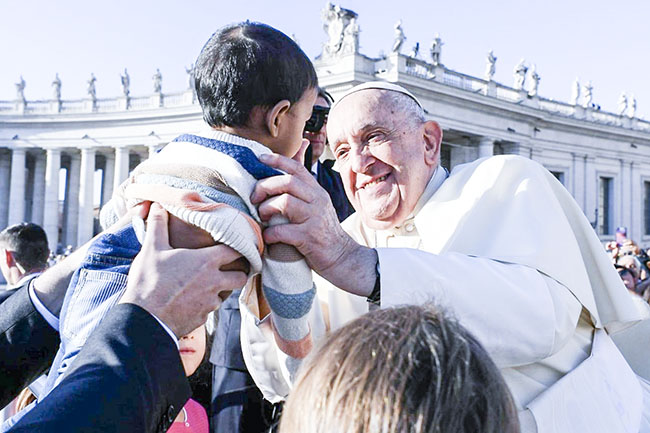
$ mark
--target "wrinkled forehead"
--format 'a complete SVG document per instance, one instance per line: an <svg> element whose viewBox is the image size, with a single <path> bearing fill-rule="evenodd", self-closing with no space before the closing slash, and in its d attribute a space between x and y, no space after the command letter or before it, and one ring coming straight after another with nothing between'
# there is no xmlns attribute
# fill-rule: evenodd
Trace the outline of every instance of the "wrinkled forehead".
<svg viewBox="0 0 650 433"><path fill-rule="evenodd" d="M348 134L356 134L360 131L372 125L376 126L391 127L403 117L403 113L399 112L394 105L389 91L376 89L367 89L350 94L333 107L330 113L328 127L328 134L331 130L331 135Z"/></svg>

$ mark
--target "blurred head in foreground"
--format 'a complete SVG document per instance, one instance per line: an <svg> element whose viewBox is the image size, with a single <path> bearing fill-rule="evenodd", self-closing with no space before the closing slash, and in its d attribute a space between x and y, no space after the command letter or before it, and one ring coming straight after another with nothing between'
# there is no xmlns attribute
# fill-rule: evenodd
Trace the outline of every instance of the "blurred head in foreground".
<svg viewBox="0 0 650 433"><path fill-rule="evenodd" d="M473 336L455 321L432 307L409 306L375 311L361 317L333 333L321 347L314 351L302 366L296 385L286 404L281 423L281 433L359 433L363 432L404 433L434 432L443 433L513 433L519 431L517 415L508 389L499 371L486 352Z"/></svg>

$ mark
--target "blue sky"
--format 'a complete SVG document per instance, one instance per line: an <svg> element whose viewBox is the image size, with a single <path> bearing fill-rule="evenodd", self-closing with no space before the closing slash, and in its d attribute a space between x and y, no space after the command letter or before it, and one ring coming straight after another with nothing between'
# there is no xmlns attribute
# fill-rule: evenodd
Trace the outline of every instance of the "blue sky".
<svg viewBox="0 0 650 433"><path fill-rule="evenodd" d="M51 98L51 83L57 71L63 83L62 94L64 99L82 98L85 94L86 82L93 71L97 78L97 93L100 98L120 95L121 89L119 75L127 67L131 77L131 93L136 96L151 93L154 70L159 67L163 75L163 92L181 91L188 85L184 68L192 62L211 33L222 25L247 19L265 22L295 37L310 57L315 57L326 38L320 17L325 1L202 0L114 1L48 0L0 0L0 60L0 99L9 100L15 97L15 84L22 73L27 85L25 93L28 100ZM650 27L646 24L650 13L650 2L623 0L616 1L550 0L542 2L508 0L491 2L474 0L421 1L343 0L335 3L359 13L361 52L372 57L391 48L394 22L401 18L407 39L402 52L407 52L419 41L424 54L436 32L444 41L442 60L448 68L482 77L487 50L493 49L498 59L495 80L511 85L513 68L521 57L536 65L541 78L540 95L568 102L575 77L594 83L594 101L605 110L614 111L621 91L634 93L638 102L638 114L650 119Z"/></svg>

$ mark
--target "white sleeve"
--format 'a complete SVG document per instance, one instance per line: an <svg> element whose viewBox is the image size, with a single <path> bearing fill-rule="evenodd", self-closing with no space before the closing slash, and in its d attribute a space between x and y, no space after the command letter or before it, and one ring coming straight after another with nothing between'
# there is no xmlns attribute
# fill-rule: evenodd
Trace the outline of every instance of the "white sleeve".
<svg viewBox="0 0 650 433"><path fill-rule="evenodd" d="M251 284L247 284L239 298L241 318L240 338L242 353L246 366L257 387L262 393L265 399L273 403L283 401L290 391L293 381L293 376L299 366L300 361L290 357L281 351L277 346L268 315L260 320L256 294ZM325 335L325 324L318 295L316 296L307 318L314 343Z"/></svg>
<svg viewBox="0 0 650 433"><path fill-rule="evenodd" d="M432 302L452 315L481 342L498 366L502 368L526 364L545 358L559 350L574 333L581 311L581 305L568 289L554 280L527 266L507 263L455 253L437 255L413 249L378 248L381 284L381 308L385 307Z"/></svg>
<svg viewBox="0 0 650 433"><path fill-rule="evenodd" d="M49 310L41 301L38 297L30 281L28 292L29 296L35 308L52 328L59 332L59 319L52 313ZM169 335L175 343L178 348L179 346L178 339L168 326L154 314L150 313L154 319L158 322Z"/></svg>

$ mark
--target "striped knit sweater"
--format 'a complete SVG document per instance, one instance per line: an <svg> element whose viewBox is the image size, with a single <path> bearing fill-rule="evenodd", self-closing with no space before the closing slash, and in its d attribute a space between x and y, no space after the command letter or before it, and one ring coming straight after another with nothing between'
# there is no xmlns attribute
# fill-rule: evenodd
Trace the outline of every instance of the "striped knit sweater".
<svg viewBox="0 0 650 433"><path fill-rule="evenodd" d="M114 193L112 198L102 209L100 218L103 227L107 227L127 212L129 208L144 200L158 202L171 214L210 233L215 241L228 245L243 255L251 264L250 278L261 271L263 292L271 310L271 316L276 342L283 351L294 358L303 358L311 349L312 343L309 326L306 317L311 307L315 292L310 269L301 254L292 246L281 244L264 246L261 234L263 225L255 208L249 198L258 180L283 173L260 163L258 156L271 151L259 143L229 134L210 130L206 135L181 135L135 169L130 176ZM270 220L269 225L286 223L286 218L279 216Z"/></svg>

